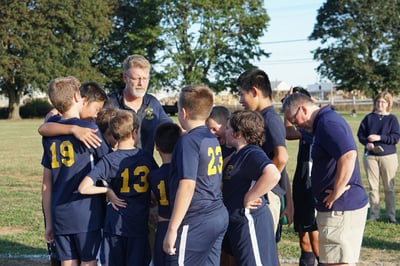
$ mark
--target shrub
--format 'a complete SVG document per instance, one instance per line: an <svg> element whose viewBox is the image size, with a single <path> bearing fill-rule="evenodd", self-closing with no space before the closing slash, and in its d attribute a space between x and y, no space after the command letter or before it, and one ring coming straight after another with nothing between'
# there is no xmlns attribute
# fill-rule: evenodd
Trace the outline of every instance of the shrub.
<svg viewBox="0 0 400 266"><path fill-rule="evenodd" d="M8 108L6 107L2 107L4 108L0 108L0 119L7 119L8 117Z"/></svg>
<svg viewBox="0 0 400 266"><path fill-rule="evenodd" d="M36 99L31 101L20 107L20 114L21 118L42 118L46 116L46 115L52 108L51 104L46 100L42 99Z"/></svg>

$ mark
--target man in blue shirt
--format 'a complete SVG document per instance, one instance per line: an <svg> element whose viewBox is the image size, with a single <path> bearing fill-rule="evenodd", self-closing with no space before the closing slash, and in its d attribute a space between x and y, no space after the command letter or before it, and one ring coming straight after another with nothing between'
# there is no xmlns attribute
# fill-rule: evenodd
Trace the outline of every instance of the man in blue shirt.
<svg viewBox="0 0 400 266"><path fill-rule="evenodd" d="M113 105L112 106L131 111L137 114L141 123L139 135L141 141L137 145L152 154L154 150L154 134L157 126L165 122L172 122L172 121L165 112L160 102L154 96L147 93L150 77L150 72L151 66L148 60L144 57L140 55L131 55L126 58L123 63L123 79L125 83L125 87L122 89L109 95L109 102L107 106Z"/></svg>
<svg viewBox="0 0 400 266"><path fill-rule="evenodd" d="M305 129L313 132L314 137L311 154L313 165L311 175L312 188L314 196L316 197L317 221L320 238L320 262L328 265L332 264L341 265L353 264L358 262L367 213L368 198L361 181L361 176L357 156L357 147L351 129L344 119L333 110L329 105L321 108L314 104L309 96L297 93L287 97L283 104L285 118L298 128Z"/></svg>

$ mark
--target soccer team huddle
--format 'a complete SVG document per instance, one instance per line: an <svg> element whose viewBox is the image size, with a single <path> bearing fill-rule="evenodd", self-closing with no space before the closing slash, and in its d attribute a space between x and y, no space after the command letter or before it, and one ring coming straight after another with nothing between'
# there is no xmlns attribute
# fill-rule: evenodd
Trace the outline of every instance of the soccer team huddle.
<svg viewBox="0 0 400 266"><path fill-rule="evenodd" d="M300 212L295 210L295 229L301 236L308 232L312 250L303 250L299 265L314 265L316 260L323 263L357 262L365 222L368 199L357 173L346 177L349 188L338 193L326 192L327 188L336 191L335 182L328 177L316 183L313 195L310 184L311 168L298 174L307 176L300 184L305 189L293 191L297 197L292 200L289 181L285 168L288 157L285 144L287 122L301 128L301 118L309 111L319 111L314 123L323 123L325 118L341 124L330 108L315 109L310 97L301 93L294 93L283 100L284 124L272 104L270 83L266 73L258 69L246 70L237 80L240 102L245 109L232 112L223 106L214 106L214 93L205 85L189 85L180 90L178 102L178 123L174 123L154 96L147 93L151 64L141 55L131 55L123 62L123 77L126 87L107 95L96 82L81 83L74 77L59 77L49 82L48 93L54 109L38 131L43 137L43 175L42 198L45 223L45 239L54 254L54 260L64 265L255 265L280 265L277 250L280 228L280 216L286 216L292 224L294 202L302 202ZM343 217L345 224L349 218L355 224L346 224L338 234L348 234L351 227L350 245L339 243L334 254L324 248L318 248L318 242L329 241L327 236L318 236L315 208L322 213L339 210L351 213L353 218ZM326 139L325 132L316 130L310 139L318 156L328 157L319 147L318 137ZM352 140L341 140L335 149L337 159L355 146ZM330 165L313 167L323 176L333 172ZM318 225L329 222L331 217L319 218ZM161 159L160 166L153 157L156 151ZM307 164L313 161L307 149ZM349 252L339 257L341 247ZM335 132L340 136L341 126ZM281 208L282 200L287 203Z"/></svg>

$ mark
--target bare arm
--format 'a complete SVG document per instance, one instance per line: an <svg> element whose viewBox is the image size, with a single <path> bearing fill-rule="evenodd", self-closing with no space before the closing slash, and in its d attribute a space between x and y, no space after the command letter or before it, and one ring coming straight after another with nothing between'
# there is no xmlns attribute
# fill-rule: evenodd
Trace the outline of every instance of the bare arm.
<svg viewBox="0 0 400 266"><path fill-rule="evenodd" d="M92 179L88 176L86 176L81 182L78 188L79 193L84 194L102 194L106 193L108 199L111 203L115 205L114 209L118 210L118 207L122 207L125 208L127 204L126 201L117 197L112 189L108 187L100 187L96 186Z"/></svg>
<svg viewBox="0 0 400 266"><path fill-rule="evenodd" d="M284 121L286 132L286 139L289 140L294 140L301 139L302 135L300 131L297 130L295 126L286 119Z"/></svg>
<svg viewBox="0 0 400 266"><path fill-rule="evenodd" d="M98 129L94 129L82 127L75 125L69 125L51 122L46 122L39 127L38 131L40 135L47 137L51 137L63 135L73 135L79 140L84 143L87 148L93 147L94 148L100 147L101 143L101 139L97 135L96 133Z"/></svg>
<svg viewBox="0 0 400 266"><path fill-rule="evenodd" d="M175 254L175 249L176 251L175 244L177 235L177 231L188 209L195 191L196 182L191 179L184 179L180 180L174 204L174 206L169 224L163 243L163 249L167 254L171 255Z"/></svg>
<svg viewBox="0 0 400 266"><path fill-rule="evenodd" d="M294 211L293 203L291 186L290 181L288 176L287 175L285 179L286 183L286 188L285 199L286 205L280 216L281 219L285 214L288 220L288 226L290 226L291 225L293 221Z"/></svg>
<svg viewBox="0 0 400 266"><path fill-rule="evenodd" d="M51 198L52 190L52 175L50 169L46 168L43 168L42 190L42 202L45 221L45 233L44 237L46 242L52 242L53 240L52 216L51 209L51 204L52 196Z"/></svg>
<svg viewBox="0 0 400 266"><path fill-rule="evenodd" d="M340 157L337 162L337 168L334 186L333 190L326 191L329 195L324 198L324 203L327 208L331 209L333 204L340 196L351 187L348 184L354 170L356 159L357 161L357 151L353 150L347 152Z"/></svg>
<svg viewBox="0 0 400 266"><path fill-rule="evenodd" d="M274 164L269 164L264 167L262 174L254 185L245 195L243 202L243 206L246 208L251 208L256 207L253 203L257 201L257 200L268 192L278 183L280 178L280 174L278 170Z"/></svg>
<svg viewBox="0 0 400 266"><path fill-rule="evenodd" d="M274 156L273 161L276 167L278 168L279 172L282 172L288 160L288 154L285 146L278 146L274 148Z"/></svg>
<svg viewBox="0 0 400 266"><path fill-rule="evenodd" d="M78 188L79 193L84 194L102 194L107 193L107 192L109 188L107 187L96 187L92 179L88 176L86 176L81 182Z"/></svg>

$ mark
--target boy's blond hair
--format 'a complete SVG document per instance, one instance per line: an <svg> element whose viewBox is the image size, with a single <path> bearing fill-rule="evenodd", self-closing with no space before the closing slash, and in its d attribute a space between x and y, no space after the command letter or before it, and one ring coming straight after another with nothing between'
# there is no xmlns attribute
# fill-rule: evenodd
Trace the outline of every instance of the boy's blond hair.
<svg viewBox="0 0 400 266"><path fill-rule="evenodd" d="M179 109L184 108L189 112L189 118L193 120L205 120L209 117L214 101L214 97L213 93L209 87L205 85L190 85L192 86L187 86L183 88L179 96L178 105Z"/></svg>
<svg viewBox="0 0 400 266"><path fill-rule="evenodd" d="M62 77L56 78L51 81L48 86L48 92L49 98L53 106L62 114L66 112L70 109L73 104L73 99L76 92L80 93L80 85L81 87L80 81L76 78L72 76Z"/></svg>
<svg viewBox="0 0 400 266"><path fill-rule="evenodd" d="M138 130L140 125L140 122L137 116L133 113L129 111L125 110L117 110L114 116L110 119L109 128L114 138L118 141L129 139L132 135L133 132Z"/></svg>
<svg viewBox="0 0 400 266"><path fill-rule="evenodd" d="M126 58L123 63L123 68L124 72L127 72L130 68L137 67L142 69L146 69L150 71L151 67L151 65L150 63L144 56L135 54L133 55L131 55Z"/></svg>

